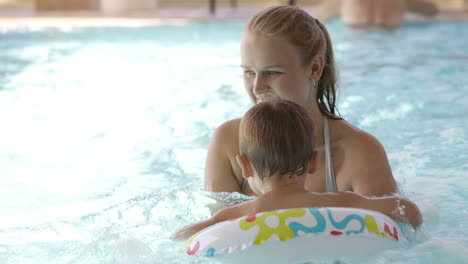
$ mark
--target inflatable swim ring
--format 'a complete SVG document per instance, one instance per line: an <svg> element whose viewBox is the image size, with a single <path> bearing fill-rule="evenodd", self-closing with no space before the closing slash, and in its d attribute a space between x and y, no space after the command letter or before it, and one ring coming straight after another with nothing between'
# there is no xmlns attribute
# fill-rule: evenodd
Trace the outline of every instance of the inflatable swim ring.
<svg viewBox="0 0 468 264"><path fill-rule="evenodd" d="M256 263L292 263L309 259L326 258L367 256L385 249L394 248L406 241L398 224L391 218L378 212L355 208L315 207L313 208L303 208L287 209L264 212L222 222L204 229L187 240L184 250L189 255L219 258L227 260L231 259L238 263L251 263L254 259Z"/></svg>

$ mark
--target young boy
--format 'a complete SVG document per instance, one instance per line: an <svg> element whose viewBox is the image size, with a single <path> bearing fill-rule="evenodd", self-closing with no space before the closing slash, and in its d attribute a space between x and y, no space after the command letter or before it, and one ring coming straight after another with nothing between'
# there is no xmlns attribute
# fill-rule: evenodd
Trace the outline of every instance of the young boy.
<svg viewBox="0 0 468 264"><path fill-rule="evenodd" d="M418 208L414 203L404 198L394 197L369 198L353 192L323 193L307 192L303 186L308 173L313 173L316 167L316 153L314 149L314 125L308 113L300 106L290 101L278 100L273 101L257 103L242 118L239 131L240 153L236 157L238 163L242 170L243 177L247 179L249 184L258 196L257 198L240 204L222 209L211 218L202 222L191 225L180 230L174 235L174 239L185 239L203 229L222 221L260 212L282 209L308 207L348 207L368 209L380 212L398 220L406 221L416 228L421 224L422 218Z"/></svg>

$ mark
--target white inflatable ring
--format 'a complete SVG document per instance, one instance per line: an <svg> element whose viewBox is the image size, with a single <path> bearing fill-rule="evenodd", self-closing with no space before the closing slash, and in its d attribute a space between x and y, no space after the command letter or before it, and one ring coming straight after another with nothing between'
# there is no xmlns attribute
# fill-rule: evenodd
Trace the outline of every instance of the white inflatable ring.
<svg viewBox="0 0 468 264"><path fill-rule="evenodd" d="M365 256L385 249L394 248L407 240L403 236L399 225L391 218L378 212L354 208L316 207L314 208L299 208L279 210L264 212L222 222L207 228L192 236L186 243L184 249L187 254L196 256L213 257L249 263L254 259L256 263L284 262L289 263L313 258L346 256L351 257Z"/></svg>

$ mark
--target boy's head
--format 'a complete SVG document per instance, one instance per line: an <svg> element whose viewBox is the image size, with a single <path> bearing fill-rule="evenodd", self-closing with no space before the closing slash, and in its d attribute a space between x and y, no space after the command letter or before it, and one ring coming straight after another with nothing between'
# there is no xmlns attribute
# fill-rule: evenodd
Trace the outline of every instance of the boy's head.
<svg viewBox="0 0 468 264"><path fill-rule="evenodd" d="M306 110L294 102L282 100L271 101L258 103L245 113L241 121L239 134L240 154L248 160L262 182L263 181L274 175L299 174L304 174L309 168L309 163L313 157L315 144L314 127L313 122Z"/></svg>

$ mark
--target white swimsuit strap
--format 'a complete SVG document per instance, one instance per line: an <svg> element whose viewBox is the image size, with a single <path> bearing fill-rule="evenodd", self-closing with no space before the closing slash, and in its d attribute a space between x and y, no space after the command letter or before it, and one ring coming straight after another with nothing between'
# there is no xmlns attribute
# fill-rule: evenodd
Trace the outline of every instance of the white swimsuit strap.
<svg viewBox="0 0 468 264"><path fill-rule="evenodd" d="M324 117L324 130L325 152L325 166L326 188L326 192L338 192L337 188L334 173L332 164L331 159L331 155L329 133L328 121L327 117Z"/></svg>

